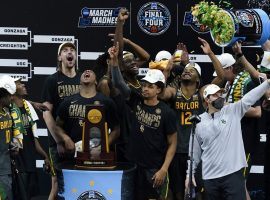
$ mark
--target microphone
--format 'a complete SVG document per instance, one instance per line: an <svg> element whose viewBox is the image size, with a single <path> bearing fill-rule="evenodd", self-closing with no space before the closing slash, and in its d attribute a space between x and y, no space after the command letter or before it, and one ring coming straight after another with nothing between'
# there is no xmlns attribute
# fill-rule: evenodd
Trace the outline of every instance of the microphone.
<svg viewBox="0 0 270 200"><path fill-rule="evenodd" d="M194 123L198 123L202 120L201 119L198 115L192 115L188 120L189 122Z"/></svg>

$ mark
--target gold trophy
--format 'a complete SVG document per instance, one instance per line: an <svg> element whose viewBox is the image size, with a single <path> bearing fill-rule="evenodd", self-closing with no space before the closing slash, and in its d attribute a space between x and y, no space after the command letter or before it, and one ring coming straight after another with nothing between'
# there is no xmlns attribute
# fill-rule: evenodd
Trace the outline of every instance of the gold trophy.
<svg viewBox="0 0 270 200"><path fill-rule="evenodd" d="M116 167L115 156L114 152L110 152L109 146L108 133L108 128L105 116L104 105L86 105L86 111L85 120L83 125L82 138L82 152L77 152L76 163L76 168L86 169L103 168L112 169Z"/></svg>

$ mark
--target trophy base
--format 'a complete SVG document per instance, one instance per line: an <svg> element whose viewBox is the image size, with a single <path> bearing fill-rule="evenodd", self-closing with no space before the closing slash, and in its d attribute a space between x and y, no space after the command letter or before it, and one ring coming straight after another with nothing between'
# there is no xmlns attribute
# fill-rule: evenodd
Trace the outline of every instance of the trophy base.
<svg viewBox="0 0 270 200"><path fill-rule="evenodd" d="M94 166L80 165L75 165L75 168L78 169L82 169L86 170L84 169L95 170L102 170L100 169L108 170L112 170L116 168L116 166Z"/></svg>
<svg viewBox="0 0 270 200"><path fill-rule="evenodd" d="M91 155L88 153L82 152L78 152L77 156L76 161L75 167L79 169L114 169L116 166L114 153L110 152L111 153L101 153L98 157L92 158L91 159Z"/></svg>

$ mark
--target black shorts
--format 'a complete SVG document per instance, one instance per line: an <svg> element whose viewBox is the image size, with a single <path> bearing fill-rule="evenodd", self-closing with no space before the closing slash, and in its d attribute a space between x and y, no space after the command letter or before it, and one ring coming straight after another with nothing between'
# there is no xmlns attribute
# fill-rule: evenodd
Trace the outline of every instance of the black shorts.
<svg viewBox="0 0 270 200"><path fill-rule="evenodd" d="M204 181L206 195L208 200L217 200L221 199L228 200L246 200L245 181L243 177L242 172L241 170L238 171L233 173L225 176L223 177L213 179L205 180Z"/></svg>
<svg viewBox="0 0 270 200"><path fill-rule="evenodd" d="M179 193L184 195L185 189L185 183L187 168L188 154L180 153L176 153L171 163L169 168L170 188L173 194L177 194ZM204 191L203 186L202 173L202 169L201 162L200 162L196 169L195 177L196 183L197 184L196 191L201 192L203 192Z"/></svg>
<svg viewBox="0 0 270 200"><path fill-rule="evenodd" d="M153 188L153 182L152 178L154 175L158 170L159 169L147 169L137 166L137 169L135 177L135 199L145 200L146 199L152 199L167 198L169 183L169 179L168 174L166 177L164 181L163 185L157 188Z"/></svg>
<svg viewBox="0 0 270 200"><path fill-rule="evenodd" d="M26 196L27 199L32 199L32 197L37 196L39 193L38 181L38 177L36 172L19 172L21 173L17 173L15 179L13 183L13 188L15 189L14 194L15 198L19 200L26 199L20 196ZM23 193L22 191L23 189Z"/></svg>
<svg viewBox="0 0 270 200"><path fill-rule="evenodd" d="M56 176L57 171L61 170L62 169L62 165L68 164L73 165L75 164L74 154L65 154L65 156L64 157L60 157L58 153L57 148L56 146L52 146L54 147L49 147L50 164L51 172L52 176Z"/></svg>
<svg viewBox="0 0 270 200"><path fill-rule="evenodd" d="M57 149L56 147L49 147L49 151L50 165L50 171L52 176L56 176L56 171L57 167L59 170L58 162L59 164L59 158L58 154Z"/></svg>
<svg viewBox="0 0 270 200"><path fill-rule="evenodd" d="M187 167L188 154L176 153L170 165L169 170L170 184L169 184L171 191L175 194L179 193L184 194L185 188L185 183Z"/></svg>
<svg viewBox="0 0 270 200"><path fill-rule="evenodd" d="M58 194L60 194L60 195L64 193L64 181L63 177L62 168L63 164L75 165L75 160L73 155L66 155L66 153L64 158L63 158L59 156L58 152L56 147L49 147L50 161L51 168L51 172L52 176L56 176L57 177L58 189Z"/></svg>
<svg viewBox="0 0 270 200"><path fill-rule="evenodd" d="M242 170L243 175L245 179L246 181L248 177L251 169L252 163L251 154L250 153L246 153L246 158L248 166L242 169Z"/></svg>

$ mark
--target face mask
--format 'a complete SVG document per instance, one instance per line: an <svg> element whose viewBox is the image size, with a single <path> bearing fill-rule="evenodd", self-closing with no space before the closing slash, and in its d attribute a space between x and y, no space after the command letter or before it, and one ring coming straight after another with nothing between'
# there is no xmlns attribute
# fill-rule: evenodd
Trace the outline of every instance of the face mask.
<svg viewBox="0 0 270 200"><path fill-rule="evenodd" d="M223 105L224 106L225 99L221 97L219 97L219 98L212 102L212 106L217 109L219 110L222 109Z"/></svg>

